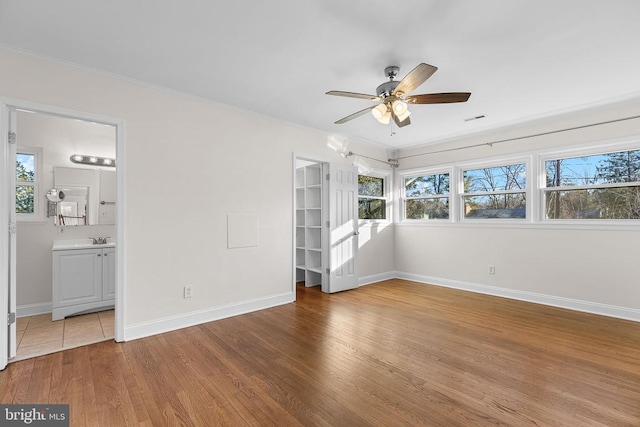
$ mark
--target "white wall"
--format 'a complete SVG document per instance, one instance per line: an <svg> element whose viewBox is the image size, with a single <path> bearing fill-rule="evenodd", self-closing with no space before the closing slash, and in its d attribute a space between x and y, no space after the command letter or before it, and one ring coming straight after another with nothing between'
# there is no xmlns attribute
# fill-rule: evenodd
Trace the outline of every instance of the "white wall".
<svg viewBox="0 0 640 427"><path fill-rule="evenodd" d="M126 158L125 180L126 236L118 245L125 248L125 338L129 339L174 328L292 300L293 155L323 161L346 161L325 146L329 135L200 100L0 48L1 71L0 96L124 119L126 135L124 153L117 154ZM414 278L440 279L444 284L489 285L506 292L520 292L636 310L640 309L640 293L636 284L640 266L635 260L639 232L559 230L533 228L427 227L401 225L361 229L360 277L378 277L389 273L393 268ZM620 123L515 142L401 161L401 169L405 169L589 141L640 133L637 121ZM451 142L452 146L484 142L602 119L613 118L640 111L637 102L573 117L562 117ZM227 214L258 214L258 247L227 249ZM389 157L385 149L351 142L350 150L381 159ZM185 284L193 285L194 298L182 299L182 289ZM487 278L486 263L496 264L496 277ZM602 251L599 242L619 248L615 251ZM495 248L494 255L485 252L486 243ZM402 151L400 155L420 153L421 149ZM567 259L567 253L584 255ZM548 249L550 240L556 249ZM536 259L546 262L542 268Z"/></svg>
<svg viewBox="0 0 640 427"><path fill-rule="evenodd" d="M54 239L78 239L92 237L115 237L115 225L79 227L58 227L54 225L53 217L46 218L46 200L44 194L47 190L54 187L54 168L59 166L95 172L99 169L75 164L70 161L71 154L84 154L115 158L115 131L114 127L43 114L37 114L17 111L17 142L19 146L37 147L42 149L42 169L40 178L41 194L40 200L45 213L42 222L17 222L17 299L18 315L40 313L50 311L52 296L52 258L51 249Z"/></svg>
<svg viewBox="0 0 640 427"><path fill-rule="evenodd" d="M125 338L131 338L292 300L292 246L293 154L323 161L344 161L340 156L326 147L328 136L322 133L176 94L7 50L0 50L3 77L0 81L0 96L18 99L123 119L126 127L125 156L126 238L117 245L126 245ZM227 249L227 214L258 214L258 247ZM383 159L387 158L386 150L352 144L350 149ZM375 256L383 258L393 252L391 245L381 245ZM182 299L182 291L185 284L193 285L194 298Z"/></svg>
<svg viewBox="0 0 640 427"><path fill-rule="evenodd" d="M358 258L359 262L358 266L361 284L367 284L376 282L382 280L393 278L396 267L395 264L395 231L393 223L368 223L361 221L359 227L359 247Z"/></svg>
<svg viewBox="0 0 640 427"><path fill-rule="evenodd" d="M639 254L640 226L630 226L623 230L613 228L585 229L552 228L536 224L522 226L494 227L463 225L410 225L405 223L396 226L396 267L402 277L472 290L634 319L640 321L640 265L637 261ZM636 138L640 142L640 119L629 120L475 148L401 160L399 170L405 170L443 164L450 164L504 155L525 154L544 149L583 144L590 146L609 140L624 138ZM449 147L459 147L542 133L604 121L640 115L640 98L631 98L599 107L593 107L581 112L563 114L469 138L461 138L449 142ZM401 151L400 157L447 148L443 145ZM496 265L495 276L486 274L488 265Z"/></svg>

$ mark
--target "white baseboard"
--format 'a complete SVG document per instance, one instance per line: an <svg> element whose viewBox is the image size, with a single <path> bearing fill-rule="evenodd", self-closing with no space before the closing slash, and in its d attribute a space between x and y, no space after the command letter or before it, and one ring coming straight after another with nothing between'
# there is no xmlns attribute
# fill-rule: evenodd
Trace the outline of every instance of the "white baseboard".
<svg viewBox="0 0 640 427"><path fill-rule="evenodd" d="M291 292L258 299L256 299L214 308L197 311L181 315L162 318L157 320L130 325L125 327L124 341L128 341L184 328L222 319L252 312L290 303L295 301L295 295Z"/></svg>
<svg viewBox="0 0 640 427"><path fill-rule="evenodd" d="M51 313L52 311L52 305L51 301L46 303L29 304L18 306L16 308L16 317L20 318L25 317L37 315Z"/></svg>
<svg viewBox="0 0 640 427"><path fill-rule="evenodd" d="M392 271L383 273L359 277L359 287L395 278L408 280L421 283L513 299L617 318L640 322L640 310L561 297L503 288L397 271ZM264 298L246 301L240 303L192 312L183 315L173 316L131 325L125 328L124 340L128 341L188 327L290 303L295 301L295 295L291 293L285 293ZM17 310L25 308L30 306L23 306ZM47 312L51 311L50 303Z"/></svg>
<svg viewBox="0 0 640 427"><path fill-rule="evenodd" d="M388 272L377 274L359 277L358 282L358 286L363 286L383 281L393 279L397 277L397 272L393 271L392 272Z"/></svg>
<svg viewBox="0 0 640 427"><path fill-rule="evenodd" d="M471 283L441 278L402 272L396 272L396 277L417 282L496 296L535 303L589 313L640 322L640 310L568 298L502 288L493 286Z"/></svg>

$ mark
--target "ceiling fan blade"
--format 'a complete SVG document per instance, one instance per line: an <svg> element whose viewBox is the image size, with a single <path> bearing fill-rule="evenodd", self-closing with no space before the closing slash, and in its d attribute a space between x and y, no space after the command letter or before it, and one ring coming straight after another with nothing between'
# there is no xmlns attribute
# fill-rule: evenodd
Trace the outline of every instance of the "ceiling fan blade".
<svg viewBox="0 0 640 427"><path fill-rule="evenodd" d="M382 99L378 96L358 93L342 91L330 91L325 93L328 95L341 96L345 97L356 98L372 100L378 100Z"/></svg>
<svg viewBox="0 0 640 427"><path fill-rule="evenodd" d="M369 112L374 108L376 107L375 104L374 106L366 108L350 115L343 118L335 122L335 124L342 124L349 121L364 115Z"/></svg>
<svg viewBox="0 0 640 427"><path fill-rule="evenodd" d="M401 96L411 92L426 81L438 68L428 64L421 63L406 75L400 82L393 92L393 95Z"/></svg>
<svg viewBox="0 0 640 427"><path fill-rule="evenodd" d="M411 124L410 117L408 116L402 121L400 121L396 114L392 111L391 110L391 114L394 121L398 128L401 128L410 124Z"/></svg>
<svg viewBox="0 0 640 427"><path fill-rule="evenodd" d="M470 98L471 93L461 92L454 92L452 93L437 93L429 94L411 95L406 98L406 102L412 104L429 104L450 103L465 102Z"/></svg>

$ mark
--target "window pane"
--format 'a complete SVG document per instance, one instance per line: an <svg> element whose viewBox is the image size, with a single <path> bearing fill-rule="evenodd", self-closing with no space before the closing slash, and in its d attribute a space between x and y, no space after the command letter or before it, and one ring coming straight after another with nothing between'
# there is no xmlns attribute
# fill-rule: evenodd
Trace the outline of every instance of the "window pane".
<svg viewBox="0 0 640 427"><path fill-rule="evenodd" d="M438 174L420 176L404 177L405 196L410 197L415 197L433 195L441 195L449 193L449 184L450 178L448 173Z"/></svg>
<svg viewBox="0 0 640 427"><path fill-rule="evenodd" d="M481 196L476 196L464 197L465 218L526 218L526 208L525 193L515 193L513 194L504 194Z"/></svg>
<svg viewBox="0 0 640 427"><path fill-rule="evenodd" d="M517 190L526 188L526 164L516 164L497 167L468 170L464 171L464 193L475 192L489 192L499 190Z"/></svg>
<svg viewBox="0 0 640 427"><path fill-rule="evenodd" d="M621 187L547 192L545 204L546 208L546 217L550 219L640 219L640 186L635 187Z"/></svg>
<svg viewBox="0 0 640 427"><path fill-rule="evenodd" d="M358 200L359 208L359 219L386 219L386 200L382 199L371 199L361 198Z"/></svg>
<svg viewBox="0 0 640 427"><path fill-rule="evenodd" d="M550 160L545 162L547 187L569 186L576 185L595 185L605 183L640 182L640 150L634 150L588 156Z"/></svg>
<svg viewBox="0 0 640 427"><path fill-rule="evenodd" d="M358 177L358 192L359 196L384 197L384 179L382 178L360 175Z"/></svg>
<svg viewBox="0 0 640 427"><path fill-rule="evenodd" d="M34 214L34 187L29 185L16 185L16 213Z"/></svg>
<svg viewBox="0 0 640 427"><path fill-rule="evenodd" d="M406 200L405 209L405 218L410 219L449 219L449 209L448 198L444 197L445 198L417 199L410 199Z"/></svg>
<svg viewBox="0 0 640 427"><path fill-rule="evenodd" d="M22 154L18 153L16 156L16 180L19 182L33 182L35 175L35 155L29 154Z"/></svg>

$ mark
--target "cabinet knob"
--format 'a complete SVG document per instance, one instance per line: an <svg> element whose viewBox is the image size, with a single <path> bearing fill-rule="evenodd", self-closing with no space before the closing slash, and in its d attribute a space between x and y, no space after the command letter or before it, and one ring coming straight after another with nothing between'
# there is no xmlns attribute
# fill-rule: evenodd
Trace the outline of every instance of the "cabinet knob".
<svg viewBox="0 0 640 427"><path fill-rule="evenodd" d="M98 257L102 256L100 255L102 254L97 254Z"/></svg>

